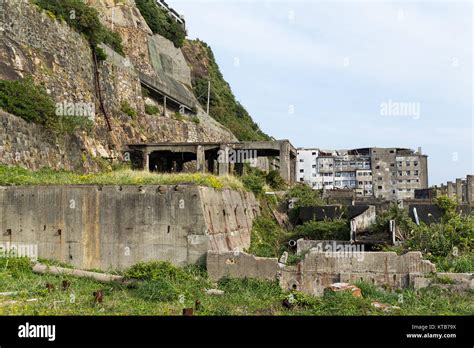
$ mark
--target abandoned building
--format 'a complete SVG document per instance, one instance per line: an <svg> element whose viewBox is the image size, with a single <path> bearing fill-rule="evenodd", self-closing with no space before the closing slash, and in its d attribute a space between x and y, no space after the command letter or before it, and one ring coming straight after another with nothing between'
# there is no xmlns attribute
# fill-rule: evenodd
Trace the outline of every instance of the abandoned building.
<svg viewBox="0 0 474 348"><path fill-rule="evenodd" d="M474 205L474 175L467 175L465 179L458 178L453 182L449 181L445 184L442 184L439 186L436 185L427 192L417 192L419 196L426 195L437 196L442 195L446 195L450 198L455 198L459 204L463 204Z"/></svg>
<svg viewBox="0 0 474 348"><path fill-rule="evenodd" d="M160 172L180 172L193 171L220 175L235 174L239 175L243 174L245 164L266 169L273 169L278 170L282 178L288 182L295 182L296 150L287 139L277 141L244 142L226 143L171 143L149 144L128 144L132 167L136 169ZM266 162L266 166L261 163Z"/></svg>
<svg viewBox="0 0 474 348"><path fill-rule="evenodd" d="M413 198L415 189L428 188L427 156L422 154L420 148L416 152L410 149L396 148L377 148L373 147L348 150L324 150L313 148L300 148L297 152L297 180L308 184L315 189L336 190L346 189L354 191L357 198L374 198L390 200Z"/></svg>

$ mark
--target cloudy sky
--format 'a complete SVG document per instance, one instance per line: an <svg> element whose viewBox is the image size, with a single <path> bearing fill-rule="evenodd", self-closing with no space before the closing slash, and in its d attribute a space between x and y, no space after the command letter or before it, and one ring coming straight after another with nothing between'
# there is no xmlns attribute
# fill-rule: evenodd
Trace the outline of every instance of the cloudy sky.
<svg viewBox="0 0 474 348"><path fill-rule="evenodd" d="M362 1L318 0L311 1L257 0L218 1L214 0L167 0L170 5L185 15L190 38L200 38L211 46L225 78L230 84L236 96L264 131L278 139L290 139L295 146L340 149L372 146L421 148L429 157L429 184L436 184L474 173L473 134L473 29L474 9L471 1L386 1L380 0Z"/></svg>

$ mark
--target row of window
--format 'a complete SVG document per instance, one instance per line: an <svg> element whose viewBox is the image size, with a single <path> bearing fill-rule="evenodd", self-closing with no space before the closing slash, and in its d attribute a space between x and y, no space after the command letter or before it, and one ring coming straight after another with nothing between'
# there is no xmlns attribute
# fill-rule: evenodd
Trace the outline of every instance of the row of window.
<svg viewBox="0 0 474 348"><path fill-rule="evenodd" d="M408 176L413 175L417 176L419 175L419 171L417 170L412 171L414 172L410 171L398 171L398 176Z"/></svg>

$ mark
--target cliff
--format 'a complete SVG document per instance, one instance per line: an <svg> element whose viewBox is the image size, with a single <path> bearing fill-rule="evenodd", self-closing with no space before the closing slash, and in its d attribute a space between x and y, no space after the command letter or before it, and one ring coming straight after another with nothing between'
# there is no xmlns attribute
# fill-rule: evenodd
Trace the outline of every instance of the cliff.
<svg viewBox="0 0 474 348"><path fill-rule="evenodd" d="M79 170L90 171L99 169L103 158L118 162L123 159L123 150L128 143L158 142L236 141L238 118L229 123L222 115L223 111L213 118L205 113L195 96L197 71L201 70L200 61L193 61L190 48L193 44L189 42L182 48L178 48L168 39L152 32L133 0L88 0L84 2L96 10L101 23L112 32L118 33L122 41L123 54L119 54L109 46L101 43L95 48L84 34L71 26L69 21L41 8L32 1L20 0L13 2L2 2L0 10L0 80L19 80L30 77L36 85L43 87L56 105L90 104L94 106L94 124L90 130L78 129L68 134L59 134L41 125L34 124L7 112L0 112L0 164L18 165L32 169L47 166L57 169ZM104 60L94 58L95 49L105 53ZM257 138L254 133L240 139ZM242 123L248 122L248 115ZM234 110L229 110L231 117Z"/></svg>

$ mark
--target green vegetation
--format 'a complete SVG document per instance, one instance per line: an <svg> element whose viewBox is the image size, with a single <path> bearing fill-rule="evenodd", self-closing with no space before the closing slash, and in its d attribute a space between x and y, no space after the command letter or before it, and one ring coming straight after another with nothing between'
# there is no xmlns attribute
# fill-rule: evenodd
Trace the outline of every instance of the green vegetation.
<svg viewBox="0 0 474 348"><path fill-rule="evenodd" d="M90 131L93 126L93 122L86 117L80 116L61 116L56 114L56 107L53 99L49 96L44 87L35 85L31 77L15 81L5 80L0 80L0 108L10 113L20 117L29 122L36 123L61 134L68 133L72 133L77 129L84 129Z"/></svg>
<svg viewBox="0 0 474 348"><path fill-rule="evenodd" d="M29 122L33 122L44 126L51 127L55 126L57 122L55 114L55 106L54 102L43 87L36 86L31 78L14 81L4 80L0 80L0 108L10 113L20 117Z"/></svg>
<svg viewBox="0 0 474 348"><path fill-rule="evenodd" d="M185 119L184 115L179 112L175 112L173 115L173 119L177 120L178 121L184 121Z"/></svg>
<svg viewBox="0 0 474 348"><path fill-rule="evenodd" d="M279 257L290 234L283 228L268 214L263 214L255 219L252 226L251 239L251 243L247 252L260 257Z"/></svg>
<svg viewBox="0 0 474 348"><path fill-rule="evenodd" d="M200 120L198 116L194 115L193 117L192 115L191 121L196 124L200 124Z"/></svg>
<svg viewBox="0 0 474 348"><path fill-rule="evenodd" d="M194 93L201 105L207 105L208 85L208 81L211 80L210 107L210 115L222 124L231 130L234 135L241 141L247 141L270 140L270 137L261 131L258 125L254 122L249 114L241 104L235 98L229 85L225 80L217 64L211 49L207 44L199 40L187 41L185 47L188 48L184 51L190 59L199 61L195 64L204 64L203 69L207 72L197 75L193 80L193 85ZM201 67L194 66L193 69L197 69L201 70ZM190 58L189 55L197 55Z"/></svg>
<svg viewBox="0 0 474 348"><path fill-rule="evenodd" d="M179 23L163 9L157 5L155 0L136 0L135 2L141 14L154 34L158 34L172 41L175 46L179 48L182 47L186 36L185 28Z"/></svg>
<svg viewBox="0 0 474 348"><path fill-rule="evenodd" d="M245 170L247 174L242 177L242 180L246 188L257 196L261 196L267 189L276 190L280 190L286 188L286 183L281 177L278 171L274 170L270 171L267 173L261 170L246 165Z"/></svg>
<svg viewBox="0 0 474 348"><path fill-rule="evenodd" d="M0 315L182 315L182 308L195 307L196 299L200 303L194 314L199 316L224 315L430 315L473 315L474 292L454 293L434 286L417 291L410 289L394 292L379 290L373 286L365 283L356 283L362 290L363 298L357 298L348 293L329 293L322 297L315 297L296 291L284 292L276 282L247 279L222 279L215 284L209 280L205 271L197 267L178 268L165 262L134 265L124 275L137 281L123 283L101 283L88 279L69 276L40 275L32 273L30 262L26 259L0 258L0 292L18 291L17 295L0 297ZM375 301L399 307L385 312L370 304ZM104 293L103 304L94 303L92 293L102 289ZM216 288L225 291L222 296L205 295L205 289ZM70 287L65 292L60 285L64 279L70 282ZM284 299L291 304L290 309L282 306ZM54 288L48 292L45 284L51 284ZM33 302L27 302L28 299L38 299Z"/></svg>
<svg viewBox="0 0 474 348"><path fill-rule="evenodd" d="M222 176L218 177L209 174L193 173L167 174L158 174L141 171L133 171L129 169L124 169L115 171L87 174L82 174L66 171L56 171L48 168L44 168L36 171L32 171L18 167L0 165L0 185L6 186L17 185L90 185L94 184L99 185L173 185L187 183L204 186L211 187L218 190L225 188L229 188L237 190L245 190L240 180L231 176Z"/></svg>
<svg viewBox="0 0 474 348"><path fill-rule="evenodd" d="M137 115L137 111L131 107L128 101L127 100L123 100L121 103L121 109L119 109L130 117L130 118L135 119L135 118Z"/></svg>
<svg viewBox="0 0 474 348"><path fill-rule="evenodd" d="M148 104L145 104L145 110L146 114L153 115L155 115L159 113L159 108L157 106Z"/></svg>
<svg viewBox="0 0 474 348"><path fill-rule="evenodd" d="M427 225L421 222L420 225L416 225L409 217L405 211L394 206L385 214L381 217L377 224L376 228L381 228L388 225L388 221L392 219L396 220L402 234L407 239L401 246L388 248L401 253L411 250L418 250L422 252L427 259L435 263L438 271L455 272L474 272L474 216L461 216L457 209L457 203L445 196L437 198L436 202L444 211L444 215L439 223L434 223Z"/></svg>
<svg viewBox="0 0 474 348"><path fill-rule="evenodd" d="M307 185L303 184L296 184L289 189L287 193L287 199L294 199L293 209L297 209L301 207L307 207L320 206L325 204L321 198L318 191L314 190Z"/></svg>
<svg viewBox="0 0 474 348"><path fill-rule="evenodd" d="M82 0L30 0L35 4L45 11L50 17L54 19L58 18L66 23L80 33L84 34L93 49L97 49L98 43L104 43L110 46L117 52L123 55L123 51L122 40L119 34L108 29L100 22L98 11L83 2ZM104 54L102 51L97 58L104 59Z"/></svg>

